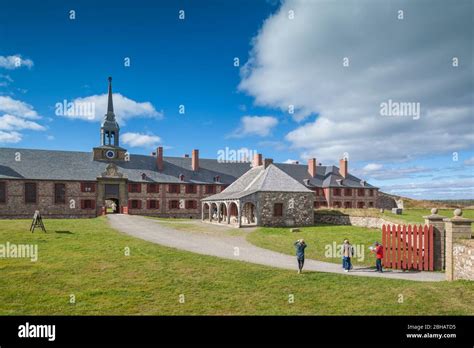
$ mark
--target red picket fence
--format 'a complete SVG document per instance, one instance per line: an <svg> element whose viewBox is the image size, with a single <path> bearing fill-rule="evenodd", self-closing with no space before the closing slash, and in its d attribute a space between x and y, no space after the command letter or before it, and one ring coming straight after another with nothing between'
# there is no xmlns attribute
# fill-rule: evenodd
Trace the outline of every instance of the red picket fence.
<svg viewBox="0 0 474 348"><path fill-rule="evenodd" d="M412 270L410 269L418 270L433 271L433 226L399 225L382 225L382 244L384 248L384 255L382 261L384 267L395 269Z"/></svg>

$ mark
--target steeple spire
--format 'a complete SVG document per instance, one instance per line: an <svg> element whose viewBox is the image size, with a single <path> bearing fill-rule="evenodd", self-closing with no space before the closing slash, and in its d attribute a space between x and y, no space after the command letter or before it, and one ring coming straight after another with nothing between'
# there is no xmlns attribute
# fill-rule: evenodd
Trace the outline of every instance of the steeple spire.
<svg viewBox="0 0 474 348"><path fill-rule="evenodd" d="M118 147L119 145L119 134L120 128L117 122L115 117L113 105L112 90L112 77L108 77L108 101L107 112L101 127L101 145L113 146Z"/></svg>
<svg viewBox="0 0 474 348"><path fill-rule="evenodd" d="M112 93L112 77L108 77L109 84L108 87L108 101L107 114L114 114L113 104Z"/></svg>

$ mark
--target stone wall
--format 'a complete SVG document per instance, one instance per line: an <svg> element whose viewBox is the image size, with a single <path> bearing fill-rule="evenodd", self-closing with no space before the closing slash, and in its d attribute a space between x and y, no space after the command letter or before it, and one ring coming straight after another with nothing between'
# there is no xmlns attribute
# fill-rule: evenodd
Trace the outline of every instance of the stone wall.
<svg viewBox="0 0 474 348"><path fill-rule="evenodd" d="M376 207L378 208L391 210L392 208L396 208L397 206L396 200L392 197L382 192L379 192L377 198L376 203Z"/></svg>
<svg viewBox="0 0 474 348"><path fill-rule="evenodd" d="M258 208L259 214L258 225L265 226L299 226L312 225L314 220L313 213L314 195L311 191L307 193L301 192L258 192ZM283 216L274 216L274 203L283 203Z"/></svg>
<svg viewBox="0 0 474 348"><path fill-rule="evenodd" d="M353 216L341 214L342 215L324 214L314 214L314 223L318 223L340 225L351 225L370 228L374 228L381 229L383 225L391 225L395 223L381 218L373 217L363 217Z"/></svg>
<svg viewBox="0 0 474 348"><path fill-rule="evenodd" d="M85 199L96 200L96 193L81 192L81 183L73 181L56 181L38 180L34 181L28 180L8 180L6 183L6 193L7 191L6 203L0 204L0 218L32 218L35 210L39 210L44 217L54 218L96 217L96 209L81 209L81 200ZM36 203L25 203L25 183L37 183L37 199ZM54 183L64 183L66 188L65 203L60 203L56 204L54 200Z"/></svg>
<svg viewBox="0 0 474 348"><path fill-rule="evenodd" d="M453 244L453 280L461 279L470 280L474 280L474 239L468 240L464 240L458 239Z"/></svg>
<svg viewBox="0 0 474 348"><path fill-rule="evenodd" d="M141 201L141 209L128 209L129 214L168 217L201 218L201 198L212 195L205 193L205 185L197 185L197 193L186 193L185 184L181 184L181 193L177 194L169 193L167 184L159 184L159 193L148 193L146 183L141 183L141 193L128 193L128 181L122 180L102 179L96 182L96 192L81 192L81 181L27 180L0 180L6 183L6 203L0 203L0 218L31 218L36 210L40 211L44 218L63 218L94 217L101 214L102 208L105 204L105 184L115 183L120 185L119 204L127 208L129 199L136 199ZM25 204L24 189L26 182L37 183L37 204ZM54 203L54 187L55 183L64 183L66 187L66 203L58 204ZM196 209L187 209L183 207L179 209L169 209L169 200L196 200ZM81 200L94 200L96 209L81 209ZM149 199L159 200L159 209L147 209L147 203ZM221 185L216 185L216 194L222 191Z"/></svg>

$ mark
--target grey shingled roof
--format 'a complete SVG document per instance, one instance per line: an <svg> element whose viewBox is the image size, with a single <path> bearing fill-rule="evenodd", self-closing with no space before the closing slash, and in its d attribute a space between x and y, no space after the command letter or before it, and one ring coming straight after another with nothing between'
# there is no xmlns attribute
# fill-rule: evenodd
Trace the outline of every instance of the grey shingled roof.
<svg viewBox="0 0 474 348"><path fill-rule="evenodd" d="M93 181L104 172L108 162L104 161L93 161L92 152L61 151L13 148L0 148L0 178L42 180L64 180ZM258 167L251 169L250 163L223 163L213 159L199 159L200 169L196 172L192 171L191 165L192 159L183 157L164 157L164 170L160 173L156 168L156 158L152 156L131 154L129 162L116 162L119 170L131 181L144 182L180 183L179 175L183 174L185 183L214 183L214 177L219 176L222 184L233 184L226 189L227 193L232 186L235 192L243 190L245 182L258 172ZM360 179L350 174L345 178L341 177L337 166L317 166L316 177L312 178L308 173L306 165L277 163L268 167L275 167L306 187L333 187L376 188L366 182L364 187ZM272 174L270 178L266 178L265 189L272 189L271 185L280 186L277 181L273 182L271 178L279 174ZM15 161L15 153L21 153L21 161ZM146 180L142 179L142 173L146 174ZM236 178L243 178L237 183ZM337 180L342 180L341 184Z"/></svg>
<svg viewBox="0 0 474 348"><path fill-rule="evenodd" d="M95 180L105 171L108 161L94 161L91 152L60 151L5 148L0 148L0 178L50 180L77 180L82 181ZM192 171L191 158L169 157L164 157L164 167L162 173L156 170L156 157L130 154L130 161L116 162L119 172L123 173L130 181L144 182L180 183L179 175L183 174L185 183L213 183L230 184L250 169L250 163L222 163L215 160L203 158L199 160L200 167L199 171ZM21 161L15 161L15 153L21 154ZM146 179L142 180L142 173L146 173ZM216 176L220 178L219 182L213 181Z"/></svg>
<svg viewBox="0 0 474 348"><path fill-rule="evenodd" d="M208 201L231 199L237 199L251 194L257 192L312 192L291 176L283 171L275 165L271 164L266 168L262 166L255 167L251 169L231 185L221 192L203 199L205 201L210 200Z"/></svg>
<svg viewBox="0 0 474 348"><path fill-rule="evenodd" d="M276 166L299 182L301 182L308 187L338 187L345 188L343 187L352 188L377 188L365 182L362 186L362 180L349 173L346 178L342 177L339 173L339 168L335 166L316 166L316 175L313 179L309 174L306 165L302 165L282 163L277 163ZM341 183L337 182L342 179Z"/></svg>

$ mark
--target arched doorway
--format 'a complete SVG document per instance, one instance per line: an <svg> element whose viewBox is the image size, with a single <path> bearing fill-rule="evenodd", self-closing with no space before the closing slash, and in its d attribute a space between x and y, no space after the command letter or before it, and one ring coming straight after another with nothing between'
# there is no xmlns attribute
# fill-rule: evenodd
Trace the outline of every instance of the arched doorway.
<svg viewBox="0 0 474 348"><path fill-rule="evenodd" d="M213 221L218 221L218 208L216 203L211 203L210 215L211 213L210 220Z"/></svg>
<svg viewBox="0 0 474 348"><path fill-rule="evenodd" d="M229 222L232 224L238 224L238 207L236 203L235 202L231 202L229 205Z"/></svg>
<svg viewBox="0 0 474 348"><path fill-rule="evenodd" d="M208 203L204 203L202 207L202 220L209 220L209 205Z"/></svg>
<svg viewBox="0 0 474 348"><path fill-rule="evenodd" d="M256 206L251 202L246 202L243 206L242 211L241 225L257 225Z"/></svg>
<svg viewBox="0 0 474 348"><path fill-rule="evenodd" d="M115 214L120 212L120 207L119 200L115 198L107 198L105 201L106 210L107 214Z"/></svg>
<svg viewBox="0 0 474 348"><path fill-rule="evenodd" d="M227 207L225 203L220 203L219 210L219 222L222 222L227 223Z"/></svg>

